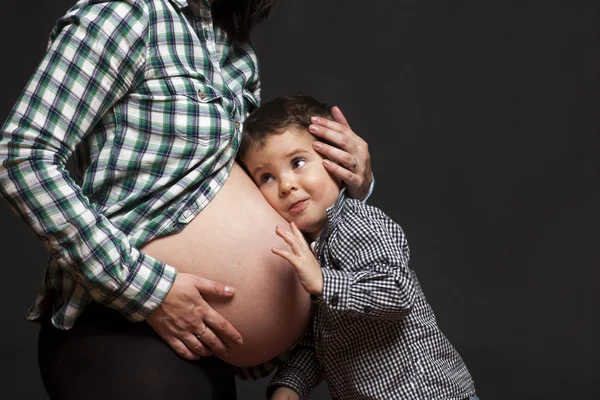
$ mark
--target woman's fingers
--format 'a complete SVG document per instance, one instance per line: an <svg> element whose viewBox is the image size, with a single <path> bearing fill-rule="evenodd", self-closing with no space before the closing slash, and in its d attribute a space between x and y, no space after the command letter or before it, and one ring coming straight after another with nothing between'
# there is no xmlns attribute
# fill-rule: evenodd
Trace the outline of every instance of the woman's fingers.
<svg viewBox="0 0 600 400"><path fill-rule="evenodd" d="M350 197L362 200L368 194L372 179L370 156L367 143L351 129L345 117L338 107L333 107L332 114L334 121L321 117L310 118L312 123L309 127L309 131L318 137L328 142L328 144L317 141L312 144L315 150L332 163L328 166L325 162L326 168L339 179L346 183Z"/></svg>
<svg viewBox="0 0 600 400"><path fill-rule="evenodd" d="M204 323L208 326L210 339L214 339L211 335L218 335L218 337L223 337L239 344L243 344L244 342L240 333L220 314L210 307L204 315ZM209 343L204 342L204 333L202 336L202 341L207 344ZM217 342L215 346L219 347L221 345ZM211 349L215 350L214 346L210 346Z"/></svg>
<svg viewBox="0 0 600 400"><path fill-rule="evenodd" d="M182 340L186 347L195 355L199 358L200 357L204 357L212 355L217 352L214 351L202 341L198 336L191 334L186 334Z"/></svg>
<svg viewBox="0 0 600 400"><path fill-rule="evenodd" d="M324 160L323 164L325 168L339 179L343 181L350 187L355 186L360 184L361 180L361 176L348 169L345 168L329 160Z"/></svg>
<svg viewBox="0 0 600 400"><path fill-rule="evenodd" d="M235 295L235 289L232 287L224 285L218 282L203 278L194 275L195 278L194 283L198 291L202 294L214 295L224 297L229 297Z"/></svg>
<svg viewBox="0 0 600 400"><path fill-rule="evenodd" d="M198 360L201 356L201 354L193 352L181 339L174 337L165 337L164 339L175 352L177 354L181 357L190 361L194 360Z"/></svg>
<svg viewBox="0 0 600 400"><path fill-rule="evenodd" d="M315 141L313 144L313 148L318 152L326 159L333 160L338 164L342 166L351 173L357 173L357 171L361 166L356 158L351 154L345 151L333 146L329 145L325 143Z"/></svg>
<svg viewBox="0 0 600 400"><path fill-rule="evenodd" d="M200 292L215 295L225 295L230 297L230 293L226 292L224 285L198 277L192 274L178 273L172 287L160 306L151 313L146 320L151 327L180 355L187 359L195 359L200 356L210 355L214 352L224 355L228 352L224 343L216 335L240 344L243 343L241 335L232 325L219 314L205 301ZM201 333L206 334L208 343L200 343L197 337ZM204 332L207 324L212 333Z"/></svg>
<svg viewBox="0 0 600 400"><path fill-rule="evenodd" d="M321 138L341 149L347 152L351 153L355 151L359 139L361 140L348 126L320 117L314 117L310 120L314 123L309 126L309 131L320 138Z"/></svg>
<svg viewBox="0 0 600 400"><path fill-rule="evenodd" d="M203 320L208 325L217 333L230 340L239 344L244 343L241 335L230 323L207 304L205 305ZM214 281L199 277L194 275L195 279L193 283L200 294L213 295L229 297L235 292L233 288ZM209 346L219 354L222 343L219 339L219 342L215 344L217 348ZM203 342L208 345L209 343Z"/></svg>
<svg viewBox="0 0 600 400"><path fill-rule="evenodd" d="M201 356L210 356L208 355L216 354L224 357L228 355L228 349L212 330L210 326L206 325L200 332L186 337L186 346L193 346L194 349L201 352Z"/></svg>
<svg viewBox="0 0 600 400"><path fill-rule="evenodd" d="M331 111L333 117L335 121L350 128L350 126L342 112L340 108L336 106L334 106Z"/></svg>

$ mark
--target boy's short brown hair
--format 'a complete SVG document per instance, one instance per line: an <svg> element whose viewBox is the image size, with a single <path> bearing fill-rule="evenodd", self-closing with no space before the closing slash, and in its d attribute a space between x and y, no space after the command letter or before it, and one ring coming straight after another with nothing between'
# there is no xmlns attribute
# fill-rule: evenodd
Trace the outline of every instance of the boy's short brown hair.
<svg viewBox="0 0 600 400"><path fill-rule="evenodd" d="M314 116L319 116L329 119L333 119L328 105L320 102L310 96L304 95L293 95L276 98L262 105L250 114L244 124L241 142L238 154L238 161L242 161L248 150L257 145L263 145L267 137L277 134L281 134L289 128L294 127L307 130L311 123L310 118Z"/></svg>

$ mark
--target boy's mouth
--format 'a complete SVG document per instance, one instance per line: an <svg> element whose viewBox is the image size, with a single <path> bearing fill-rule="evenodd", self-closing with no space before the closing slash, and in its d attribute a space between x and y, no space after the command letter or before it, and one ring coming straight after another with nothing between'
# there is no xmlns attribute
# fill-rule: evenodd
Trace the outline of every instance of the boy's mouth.
<svg viewBox="0 0 600 400"><path fill-rule="evenodd" d="M294 203L292 205L288 210L291 214L297 214L301 212L305 209L308 204L309 199L304 199L306 200L301 200Z"/></svg>

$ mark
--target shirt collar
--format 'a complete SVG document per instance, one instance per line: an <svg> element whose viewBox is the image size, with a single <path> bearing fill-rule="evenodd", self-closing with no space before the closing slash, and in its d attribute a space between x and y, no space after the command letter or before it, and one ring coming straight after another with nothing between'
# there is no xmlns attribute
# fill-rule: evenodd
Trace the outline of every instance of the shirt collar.
<svg viewBox="0 0 600 400"><path fill-rule="evenodd" d="M347 197L346 189L342 188L335 203L333 205L326 209L326 213L327 217L322 231L318 238L315 241L314 248L317 255L320 251L321 244L326 240L331 233L336 227L339 222L340 218L339 218Z"/></svg>

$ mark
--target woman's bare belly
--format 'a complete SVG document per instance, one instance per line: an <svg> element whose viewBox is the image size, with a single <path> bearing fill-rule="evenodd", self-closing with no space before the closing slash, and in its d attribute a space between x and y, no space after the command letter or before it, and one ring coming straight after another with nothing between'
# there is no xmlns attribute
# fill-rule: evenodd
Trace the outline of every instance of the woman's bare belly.
<svg viewBox="0 0 600 400"><path fill-rule="evenodd" d="M271 252L272 247L285 248L289 247L275 233L275 225L288 226L286 221L274 211L239 165L235 164L228 179L216 196L181 232L151 241L140 250L174 267L181 272L190 273L234 287L237 292L231 300L223 301L207 298L208 303L232 324L242 335L244 342L241 346L227 340L230 351L226 361L237 366L257 365L278 355L297 341L308 324L310 312L310 298L301 286L293 269L287 262Z"/></svg>

